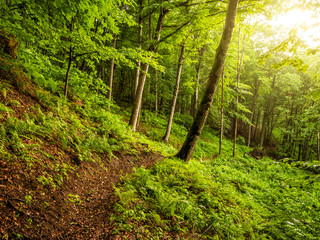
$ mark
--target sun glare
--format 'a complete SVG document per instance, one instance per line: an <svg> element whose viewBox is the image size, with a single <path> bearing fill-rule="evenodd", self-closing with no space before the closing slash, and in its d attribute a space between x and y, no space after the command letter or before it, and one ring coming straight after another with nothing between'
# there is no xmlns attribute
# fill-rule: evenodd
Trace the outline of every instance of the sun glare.
<svg viewBox="0 0 320 240"><path fill-rule="evenodd" d="M295 29L297 30L297 35L307 43L311 47L320 47L320 15L314 16L314 12L309 10L293 9L288 11L283 14L277 16L272 20L271 20L270 24L277 27L281 26L284 30L288 31Z"/></svg>

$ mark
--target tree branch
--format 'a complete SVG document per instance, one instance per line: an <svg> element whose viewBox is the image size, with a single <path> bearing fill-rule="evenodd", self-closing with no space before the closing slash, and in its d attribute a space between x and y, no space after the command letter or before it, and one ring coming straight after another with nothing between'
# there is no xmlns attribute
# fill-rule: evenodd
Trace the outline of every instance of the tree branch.
<svg viewBox="0 0 320 240"><path fill-rule="evenodd" d="M75 55L74 55L72 59L74 60L78 57L79 57L89 54L98 53L98 51L94 51L92 52L88 52Z"/></svg>

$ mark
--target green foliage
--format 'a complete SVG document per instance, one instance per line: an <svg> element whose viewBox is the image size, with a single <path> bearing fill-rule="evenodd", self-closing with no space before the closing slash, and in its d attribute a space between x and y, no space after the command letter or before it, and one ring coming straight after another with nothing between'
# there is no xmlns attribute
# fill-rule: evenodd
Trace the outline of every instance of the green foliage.
<svg viewBox="0 0 320 240"><path fill-rule="evenodd" d="M144 169L137 169L134 178L128 181L121 189L116 189L121 200L115 209L120 213L119 217L113 216L118 226L118 231L135 231L135 224L143 222L144 226L168 228L172 231L178 231L182 232L186 229L193 229L193 233L203 237L216 237L224 239L316 239L319 235L318 228L320 221L317 211L320 205L319 198L320 179L310 173L302 171L285 163L275 162L268 158L263 158L259 162L247 156L232 159L225 157L219 157L212 161L200 162L193 160L188 164L183 163L176 159L167 159L148 170ZM155 230L151 236L157 236Z"/></svg>
<svg viewBox="0 0 320 240"><path fill-rule="evenodd" d="M32 201L32 195L25 195L25 200L28 205L30 205Z"/></svg>
<svg viewBox="0 0 320 240"><path fill-rule="evenodd" d="M82 203L82 201L79 195L69 194L68 195L68 200L73 203L80 204Z"/></svg>

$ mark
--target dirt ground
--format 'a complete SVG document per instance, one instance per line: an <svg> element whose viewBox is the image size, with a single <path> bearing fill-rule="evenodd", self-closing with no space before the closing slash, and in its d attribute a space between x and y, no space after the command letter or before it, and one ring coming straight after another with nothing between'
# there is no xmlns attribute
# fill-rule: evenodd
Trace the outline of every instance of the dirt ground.
<svg viewBox="0 0 320 240"><path fill-rule="evenodd" d="M106 156L102 155L100 164L92 162L81 163L80 167L74 164L76 170L69 174L69 178L62 183L58 188L48 187L40 185L37 180L37 176L44 174L38 171L43 171L43 167L34 164L31 168L18 158L11 161L6 161L0 160L0 235L4 239L18 238L29 239L119 239L119 237L113 236L113 226L109 219L113 212L113 206L118 200L114 193L114 187L121 183L123 178L128 174L132 173L132 168L140 166L148 167L163 158L160 155L148 152L142 152L134 156L126 154L116 153L114 157ZM54 147L47 152L59 155L59 149ZM72 161L72 156L64 154L62 161Z"/></svg>

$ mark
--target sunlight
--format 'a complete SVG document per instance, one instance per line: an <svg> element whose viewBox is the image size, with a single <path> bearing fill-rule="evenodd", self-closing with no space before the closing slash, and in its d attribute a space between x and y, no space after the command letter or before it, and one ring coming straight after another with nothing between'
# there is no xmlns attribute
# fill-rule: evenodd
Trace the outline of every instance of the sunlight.
<svg viewBox="0 0 320 240"><path fill-rule="evenodd" d="M288 31L295 29L297 30L297 35L302 39L311 47L316 47L320 45L320 19L319 15L314 16L314 12L308 10L296 9L298 8L287 11L283 14L277 16L269 22L270 24L277 27L281 27Z"/></svg>

